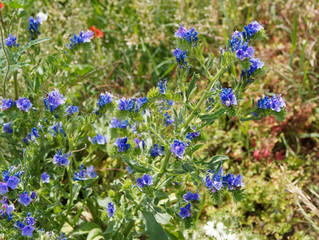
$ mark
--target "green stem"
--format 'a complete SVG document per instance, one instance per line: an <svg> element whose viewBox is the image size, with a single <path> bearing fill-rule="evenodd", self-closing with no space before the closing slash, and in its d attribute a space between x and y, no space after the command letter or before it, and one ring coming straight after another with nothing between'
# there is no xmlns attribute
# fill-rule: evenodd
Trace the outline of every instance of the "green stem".
<svg viewBox="0 0 319 240"><path fill-rule="evenodd" d="M0 31L1 37L1 43L4 54L5 55L7 68L3 82L3 96L5 99L6 95L6 83L8 75L10 69L10 65L9 58L5 49L4 38L3 36L5 32L5 28L4 27L3 22L1 22L1 28L0 26L1 33Z"/></svg>
<svg viewBox="0 0 319 240"><path fill-rule="evenodd" d="M71 172L71 165L70 163L68 169L68 173L69 189L70 193L68 205L67 211L65 216L61 222L60 226L59 227L60 232L65 222L66 221L69 214L70 213L73 201L73 188Z"/></svg>
<svg viewBox="0 0 319 240"><path fill-rule="evenodd" d="M204 93L197 104L192 112L185 122L183 126L183 128L186 128L195 116L195 115L198 111L207 97L210 92L212 87L225 71L226 69L224 68L220 69L213 78L211 75L204 64L202 64L203 67L208 78L209 78L210 82L207 87Z"/></svg>
<svg viewBox="0 0 319 240"><path fill-rule="evenodd" d="M149 129L157 136L164 146L166 146L166 143L165 142L157 132L151 127Z"/></svg>
<svg viewBox="0 0 319 240"><path fill-rule="evenodd" d="M18 88L19 89L17 78L17 72L15 72L14 75L14 85L15 95L15 99L18 100L19 96Z"/></svg>

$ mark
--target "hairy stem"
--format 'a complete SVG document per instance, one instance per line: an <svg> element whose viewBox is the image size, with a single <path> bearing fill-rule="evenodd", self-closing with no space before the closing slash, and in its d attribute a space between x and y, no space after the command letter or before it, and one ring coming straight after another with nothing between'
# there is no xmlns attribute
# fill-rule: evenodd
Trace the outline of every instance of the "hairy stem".
<svg viewBox="0 0 319 240"><path fill-rule="evenodd" d="M71 164L69 164L68 174L69 188L70 193L68 205L67 211L64 218L62 220L60 224L59 228L60 232L65 222L66 221L69 214L70 213L73 201L73 188L71 172Z"/></svg>
<svg viewBox="0 0 319 240"><path fill-rule="evenodd" d="M5 99L6 95L6 85L8 74L10 69L10 65L9 58L5 49L4 38L5 30L3 22L1 22L1 28L0 26L1 33L0 31L1 37L1 43L4 54L5 55L7 68L4 79L3 80L3 96Z"/></svg>

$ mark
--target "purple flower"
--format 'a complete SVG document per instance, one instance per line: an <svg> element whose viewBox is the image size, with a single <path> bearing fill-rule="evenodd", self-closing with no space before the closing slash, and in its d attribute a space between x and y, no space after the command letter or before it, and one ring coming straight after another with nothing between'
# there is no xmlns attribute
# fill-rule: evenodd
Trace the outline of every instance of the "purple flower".
<svg viewBox="0 0 319 240"><path fill-rule="evenodd" d="M236 52L235 56L241 60L243 61L246 58L253 58L254 50L250 45L248 48L248 44L246 41Z"/></svg>
<svg viewBox="0 0 319 240"><path fill-rule="evenodd" d="M66 136L65 132L63 130L62 125L63 127L62 122L58 122L60 123L55 123L55 124L51 126L51 129L55 132L50 131L50 132L54 137L56 132L56 134L59 134L59 132L64 134L64 136Z"/></svg>
<svg viewBox="0 0 319 240"><path fill-rule="evenodd" d="M28 112L32 106L32 104L30 100L26 98L21 98L15 102L17 103L16 104L18 108L22 111Z"/></svg>
<svg viewBox="0 0 319 240"><path fill-rule="evenodd" d="M66 110L67 115L70 116L71 116L75 113L79 112L79 107L77 106L69 106Z"/></svg>
<svg viewBox="0 0 319 240"><path fill-rule="evenodd" d="M116 145L118 148L118 152L122 152L126 151L130 148L130 144L127 143L128 139L129 138L126 137L122 138L117 138L116 142L113 144Z"/></svg>
<svg viewBox="0 0 319 240"><path fill-rule="evenodd" d="M48 175L45 171L41 176L41 181L44 183L49 183L50 181L50 175Z"/></svg>
<svg viewBox="0 0 319 240"><path fill-rule="evenodd" d="M6 133L12 134L13 132L12 128L11 127L11 122L7 122L9 123L4 123L3 127L3 131L1 132Z"/></svg>
<svg viewBox="0 0 319 240"><path fill-rule="evenodd" d="M106 94L101 93L100 96L100 98L98 100L98 104L96 104L100 107L98 108L101 108L107 104L111 103L113 100L113 95L107 92L104 93Z"/></svg>
<svg viewBox="0 0 319 240"><path fill-rule="evenodd" d="M2 98L2 103L1 108L4 112L5 111L9 109L13 106L14 103L12 99L10 98L6 99L5 97L3 100Z"/></svg>
<svg viewBox="0 0 319 240"><path fill-rule="evenodd" d="M128 166L127 165L126 169L130 175L131 174L133 173L133 170Z"/></svg>
<svg viewBox="0 0 319 240"><path fill-rule="evenodd" d="M135 112L138 112L141 108L142 106L148 102L147 97L139 97L141 98L136 98L135 101Z"/></svg>
<svg viewBox="0 0 319 240"><path fill-rule="evenodd" d="M232 105L237 105L237 102L236 97L233 93L231 88L223 88L222 91L219 96L220 96L221 102L227 106L228 107Z"/></svg>
<svg viewBox="0 0 319 240"><path fill-rule="evenodd" d="M167 87L166 85L167 83L167 79L166 79L162 81L161 80L158 84L159 88L159 93L164 95L166 91Z"/></svg>
<svg viewBox="0 0 319 240"><path fill-rule="evenodd" d="M187 217L190 217L191 215L190 211L191 209L191 204L189 203L184 207L180 208L180 210L179 214L182 218L183 219Z"/></svg>
<svg viewBox="0 0 319 240"><path fill-rule="evenodd" d="M176 61L178 62L180 68L184 67L184 65L187 65L187 62L185 61L187 50L183 52L181 49L177 48L173 51L174 56L176 57Z"/></svg>
<svg viewBox="0 0 319 240"><path fill-rule="evenodd" d="M145 144L144 140L140 140L139 138L135 138L134 140L136 144L136 148L141 147L144 149L145 148Z"/></svg>
<svg viewBox="0 0 319 240"><path fill-rule="evenodd" d="M104 145L107 141L107 138L105 137L101 134L98 134L92 138L89 137L89 139L94 146L96 143L100 145Z"/></svg>
<svg viewBox="0 0 319 240"><path fill-rule="evenodd" d="M55 90L55 91L50 92L47 97L47 99L45 98L43 98L46 109L51 111L50 112L52 113L56 108L65 103L66 99L62 94L60 94L59 90Z"/></svg>
<svg viewBox="0 0 319 240"><path fill-rule="evenodd" d="M199 194L197 193L193 193L190 191L188 191L186 195L185 193L183 196L183 199L188 202L194 200L198 200L199 202Z"/></svg>
<svg viewBox="0 0 319 240"><path fill-rule="evenodd" d="M260 69L264 66L264 62L261 61L257 58L251 58L250 60L251 64L249 70L247 72L247 78L249 79L252 74L258 69Z"/></svg>
<svg viewBox="0 0 319 240"><path fill-rule="evenodd" d="M174 139L174 143L171 144L171 152L175 154L178 158L182 159L185 152L186 147L187 145L183 141L175 140Z"/></svg>
<svg viewBox="0 0 319 240"><path fill-rule="evenodd" d="M127 129L127 127L129 124L128 125L128 120L122 121L119 120L115 117L113 117L109 126L110 128L114 128Z"/></svg>
<svg viewBox="0 0 319 240"><path fill-rule="evenodd" d="M153 177L148 174L144 174L141 178L139 178L135 181L137 181L137 186L141 188L145 187L143 186L148 186L153 185Z"/></svg>
<svg viewBox="0 0 319 240"><path fill-rule="evenodd" d="M127 111L131 111L134 107L134 103L135 99L129 99L123 98L121 99L120 99L116 101L118 105L118 109L122 111L129 110Z"/></svg>
<svg viewBox="0 0 319 240"><path fill-rule="evenodd" d="M158 144L154 144L153 149L152 147L150 155L153 157L162 156L164 154L164 150L165 150L164 146L162 146L159 148Z"/></svg>
<svg viewBox="0 0 319 240"><path fill-rule="evenodd" d="M26 191L22 193L19 197L19 198L18 202L25 206L26 207L30 204L32 200L31 199L28 195L28 194Z"/></svg>
<svg viewBox="0 0 319 240"><path fill-rule="evenodd" d="M115 213L114 205L113 202L109 202L108 205L108 210L107 208L108 216L109 217L113 217Z"/></svg>
<svg viewBox="0 0 319 240"><path fill-rule="evenodd" d="M56 154L55 154L53 158L53 162L59 166L66 166L64 167L68 166L69 162L68 158L71 156L71 153L67 154L62 154L62 152L60 148Z"/></svg>
<svg viewBox="0 0 319 240"><path fill-rule="evenodd" d="M17 44L16 41L16 37L11 34L9 34L8 38L4 40L6 41L5 43L8 47L12 48L10 47L17 47L21 44Z"/></svg>
<svg viewBox="0 0 319 240"><path fill-rule="evenodd" d="M234 180L233 185L238 188L240 187L244 187L245 186L243 182L243 176L241 174L237 175L237 176Z"/></svg>
<svg viewBox="0 0 319 240"><path fill-rule="evenodd" d="M281 95L279 95L277 99L276 95L273 95L272 99L270 101L270 107L273 111L280 112L284 107L285 109L286 105L284 101L281 97Z"/></svg>
<svg viewBox="0 0 319 240"><path fill-rule="evenodd" d="M15 176L10 176L7 182L7 186L11 188L12 189L16 189L19 183L19 178L18 178Z"/></svg>
<svg viewBox="0 0 319 240"><path fill-rule="evenodd" d="M200 132L191 132L187 134L186 137L188 139L191 141L195 138L199 136L200 136Z"/></svg>
<svg viewBox="0 0 319 240"><path fill-rule="evenodd" d="M22 230L22 231L21 235L23 236L27 236L32 237L33 235L33 231L36 229L32 226L29 225L25 226Z"/></svg>
<svg viewBox="0 0 319 240"><path fill-rule="evenodd" d="M247 34L247 37L250 38L258 32L263 29L265 29L256 21L252 21L254 22L249 23L247 27L246 25L244 28L245 30L245 34Z"/></svg>
<svg viewBox="0 0 319 240"><path fill-rule="evenodd" d="M78 46L84 43L86 43L90 42L94 35L94 32L90 30L89 30L86 32L81 31L78 37L75 33L73 36L74 37L70 39L70 43L66 45L71 49L73 49Z"/></svg>
<svg viewBox="0 0 319 240"><path fill-rule="evenodd" d="M9 191L6 183L0 182L0 194L3 195L7 193Z"/></svg>
<svg viewBox="0 0 319 240"><path fill-rule="evenodd" d="M177 37L181 38L182 40L184 37L184 35L187 30L184 28L183 27L181 23L180 26L180 27L178 31L176 31L174 36Z"/></svg>

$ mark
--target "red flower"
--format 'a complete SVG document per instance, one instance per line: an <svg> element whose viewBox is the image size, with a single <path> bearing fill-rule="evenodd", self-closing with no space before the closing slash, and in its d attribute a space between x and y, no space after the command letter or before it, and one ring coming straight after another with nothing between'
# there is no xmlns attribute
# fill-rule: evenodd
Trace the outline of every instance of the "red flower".
<svg viewBox="0 0 319 240"><path fill-rule="evenodd" d="M90 27L91 31L95 32L94 33L94 37L97 38L102 38L104 35L104 33L100 30L97 28L93 26Z"/></svg>
<svg viewBox="0 0 319 240"><path fill-rule="evenodd" d="M2 3L0 3L0 8L4 8L4 4Z"/></svg>

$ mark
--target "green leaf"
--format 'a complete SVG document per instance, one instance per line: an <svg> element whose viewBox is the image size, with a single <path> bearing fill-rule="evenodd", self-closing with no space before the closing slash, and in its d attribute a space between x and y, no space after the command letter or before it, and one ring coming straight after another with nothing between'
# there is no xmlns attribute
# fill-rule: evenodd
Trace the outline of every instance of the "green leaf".
<svg viewBox="0 0 319 240"><path fill-rule="evenodd" d="M22 46L22 50L24 50L34 45L36 45L42 42L44 42L49 40L52 39L48 37L46 38L45 38L33 40Z"/></svg>
<svg viewBox="0 0 319 240"><path fill-rule="evenodd" d="M91 230L95 229L100 228L96 223L90 222L86 222L82 224L77 228L75 229L71 235L74 236L80 236L86 234L88 234Z"/></svg>
<svg viewBox="0 0 319 240"><path fill-rule="evenodd" d="M142 211L142 214L145 221L146 231L150 238L150 240L168 240L168 238L163 228L162 227L156 220L152 214L146 211Z"/></svg>
<svg viewBox="0 0 319 240"><path fill-rule="evenodd" d="M164 225L168 224L172 217L172 216L167 213L156 213L155 216L154 216L157 222Z"/></svg>
<svg viewBox="0 0 319 240"><path fill-rule="evenodd" d="M4 4L9 6L9 7L18 9L21 8L27 9L28 8L33 4L34 0L3 0L2 3L4 3Z"/></svg>
<svg viewBox="0 0 319 240"><path fill-rule="evenodd" d="M102 230L99 228L95 228L93 229L89 232L89 233L87 237L87 240L95 240L104 239L104 237L102 235Z"/></svg>
<svg viewBox="0 0 319 240"><path fill-rule="evenodd" d="M226 161L229 159L228 156L220 155L215 155L217 156L213 156L209 161L204 164L208 166L206 167L210 169L214 169L219 166L220 166Z"/></svg>
<svg viewBox="0 0 319 240"><path fill-rule="evenodd" d="M194 73L189 84L188 83L188 88L186 92L186 96L188 100L189 100L192 94L196 89L197 88L196 85L196 80L197 82L198 75Z"/></svg>

